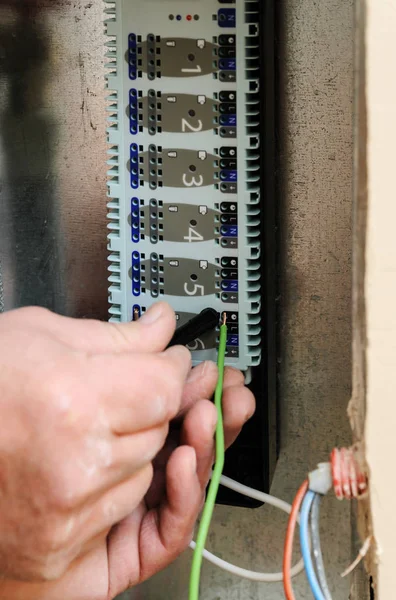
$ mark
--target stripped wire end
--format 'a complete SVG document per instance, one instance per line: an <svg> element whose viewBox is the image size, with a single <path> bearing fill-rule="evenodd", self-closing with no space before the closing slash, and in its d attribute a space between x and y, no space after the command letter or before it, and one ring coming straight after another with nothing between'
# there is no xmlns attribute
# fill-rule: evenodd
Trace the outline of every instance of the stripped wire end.
<svg viewBox="0 0 396 600"><path fill-rule="evenodd" d="M228 313L224 312L222 314L222 324L224 327L227 323L227 314Z"/></svg>
<svg viewBox="0 0 396 600"><path fill-rule="evenodd" d="M371 546L372 540L372 536L369 536L365 541L362 547L359 552L357 557L353 562L341 575L343 578L352 573L359 564L361 562L368 552Z"/></svg>
<svg viewBox="0 0 396 600"><path fill-rule="evenodd" d="M133 320L134 322L139 320L140 316L140 312L138 307L135 307L133 310Z"/></svg>

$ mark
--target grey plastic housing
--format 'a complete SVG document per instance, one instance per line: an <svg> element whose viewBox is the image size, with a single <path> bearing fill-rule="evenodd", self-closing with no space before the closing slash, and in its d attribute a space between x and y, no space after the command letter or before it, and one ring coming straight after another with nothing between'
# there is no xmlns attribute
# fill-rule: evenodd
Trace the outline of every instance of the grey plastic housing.
<svg viewBox="0 0 396 600"><path fill-rule="evenodd" d="M230 328L226 364L245 370L260 363L260 155L259 120L259 33L254 2L223 3L216 0L117 0L106 3L108 118L108 215L109 281L110 321L130 321L136 307L141 313L158 300L170 302L181 324L208 306L220 312L227 311ZM190 346L195 364L207 359L216 360L217 332L210 332ZM220 40L233 41L235 46L220 46ZM234 165L233 169L222 169L221 164ZM222 148L226 150L226 159L219 155ZM225 217L234 225L222 224Z"/></svg>

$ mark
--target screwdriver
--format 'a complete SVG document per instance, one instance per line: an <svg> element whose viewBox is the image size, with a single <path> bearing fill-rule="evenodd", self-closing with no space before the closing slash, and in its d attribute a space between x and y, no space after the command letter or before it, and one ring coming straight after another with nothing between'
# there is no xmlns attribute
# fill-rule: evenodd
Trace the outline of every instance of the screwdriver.
<svg viewBox="0 0 396 600"><path fill-rule="evenodd" d="M183 325L182 325L176 330L174 335L168 346L169 347L176 345L183 345L185 346L191 343L205 333L216 328L218 326L220 317L219 313L215 310L211 308L206 308L200 313Z"/></svg>

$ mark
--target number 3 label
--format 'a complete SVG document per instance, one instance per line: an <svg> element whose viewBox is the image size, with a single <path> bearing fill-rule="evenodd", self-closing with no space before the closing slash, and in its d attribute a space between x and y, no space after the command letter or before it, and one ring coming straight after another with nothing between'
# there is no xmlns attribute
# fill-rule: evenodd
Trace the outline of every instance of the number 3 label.
<svg viewBox="0 0 396 600"><path fill-rule="evenodd" d="M190 181L187 180L188 174L183 174L183 178L182 179L184 186L188 187L192 187L194 186L199 187L203 185L204 181L203 176L201 175L200 174L198 179L194 179L196 178L192 176Z"/></svg>

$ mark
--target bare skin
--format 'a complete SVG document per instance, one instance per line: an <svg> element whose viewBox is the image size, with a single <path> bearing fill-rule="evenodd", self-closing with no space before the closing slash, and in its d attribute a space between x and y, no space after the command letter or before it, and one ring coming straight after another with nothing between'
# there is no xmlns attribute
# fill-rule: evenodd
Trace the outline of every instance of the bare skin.
<svg viewBox="0 0 396 600"><path fill-rule="evenodd" d="M16 310L0 316L0 419L2 426L0 443L0 597L10 600L110 600L122 591L143 581L168 565L188 546L201 505L213 460L216 412L210 400L216 384L217 370L213 363L205 363L191 370L190 352L180 346L164 351L175 330L174 312L161 302L145 314L139 322L119 325L61 317L42 309L33 308ZM254 412L254 398L244 386L242 373L227 368L223 402L227 446L233 442L243 425Z"/></svg>

